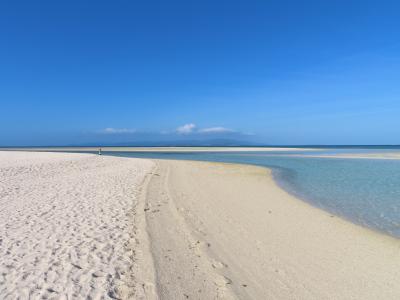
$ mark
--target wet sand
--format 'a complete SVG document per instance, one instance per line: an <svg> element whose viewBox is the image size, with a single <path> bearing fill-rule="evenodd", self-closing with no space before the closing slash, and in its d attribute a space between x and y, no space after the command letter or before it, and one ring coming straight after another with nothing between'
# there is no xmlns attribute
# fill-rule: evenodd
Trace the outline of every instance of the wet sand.
<svg viewBox="0 0 400 300"><path fill-rule="evenodd" d="M363 299L400 299L400 286L397 281L400 275L400 240L371 231L343 220L297 199L276 186L268 169L253 166L200 162L158 160L158 168L149 183L147 201L147 223L156 270L158 292L162 299Z"/></svg>

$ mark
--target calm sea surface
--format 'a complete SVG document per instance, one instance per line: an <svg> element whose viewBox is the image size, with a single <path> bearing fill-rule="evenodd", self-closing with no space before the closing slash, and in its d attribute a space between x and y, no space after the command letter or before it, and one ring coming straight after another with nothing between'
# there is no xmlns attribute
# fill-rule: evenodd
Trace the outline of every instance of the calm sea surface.
<svg viewBox="0 0 400 300"><path fill-rule="evenodd" d="M147 158L208 161L249 164L268 167L273 169L274 178L282 188L300 198L318 207L356 223L400 238L400 160L322 158L306 157L311 152L291 151L289 152L228 152L218 153L214 152L180 153L157 153L123 152L103 153L112 155ZM400 150L391 148L386 150L362 149L324 149L323 154L346 153L384 152L388 151L392 152ZM293 156L304 153L305 157Z"/></svg>

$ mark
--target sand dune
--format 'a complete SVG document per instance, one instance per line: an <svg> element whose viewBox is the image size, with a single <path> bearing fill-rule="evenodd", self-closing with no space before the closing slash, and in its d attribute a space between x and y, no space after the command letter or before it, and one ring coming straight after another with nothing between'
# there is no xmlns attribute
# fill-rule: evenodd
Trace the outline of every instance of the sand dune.
<svg viewBox="0 0 400 300"><path fill-rule="evenodd" d="M153 165L150 161L142 160L106 157L83 154L0 152L0 299L109 299L113 298L126 299L140 295L141 282L135 264L135 254L137 230L134 223L138 196L142 182Z"/></svg>

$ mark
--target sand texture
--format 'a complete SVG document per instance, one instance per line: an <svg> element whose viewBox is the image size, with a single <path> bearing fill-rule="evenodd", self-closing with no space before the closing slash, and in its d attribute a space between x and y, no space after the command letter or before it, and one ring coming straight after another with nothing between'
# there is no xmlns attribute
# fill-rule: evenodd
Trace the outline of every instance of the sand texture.
<svg viewBox="0 0 400 300"><path fill-rule="evenodd" d="M138 278L138 271L135 265L136 256L135 252L137 229L134 224L138 197L143 180L153 166L152 162L145 160L106 157L83 154L0 152L0 299L120 299L139 298L142 278Z"/></svg>
<svg viewBox="0 0 400 300"><path fill-rule="evenodd" d="M276 185L269 170L261 167L230 164L184 161L154 160L101 156L89 154L16 152L0 152L0 299L263 299L400 299L400 240L355 225L309 205L291 196Z"/></svg>
<svg viewBox="0 0 400 300"><path fill-rule="evenodd" d="M157 161L158 169L149 184L147 202L147 221L152 251L157 272L156 280L161 299L387 299L400 299L400 245L399 240L365 229L315 208L295 198L279 188L273 180L270 171L264 168L240 165L181 161Z"/></svg>

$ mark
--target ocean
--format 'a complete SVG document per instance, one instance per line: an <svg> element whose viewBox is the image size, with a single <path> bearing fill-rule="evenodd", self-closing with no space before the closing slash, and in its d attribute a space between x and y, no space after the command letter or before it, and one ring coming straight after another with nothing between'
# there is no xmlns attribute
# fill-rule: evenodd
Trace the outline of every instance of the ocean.
<svg viewBox="0 0 400 300"><path fill-rule="evenodd" d="M316 152L304 151L290 151L286 152L167 152L102 152L106 155L114 155L128 157L187 160L222 162L248 164L272 168L274 178L280 187L299 198L313 205L352 222L372 229L400 238L400 160L373 159L327 158L310 157ZM342 148L331 148L319 150L317 154L329 154L391 152L400 150L392 147L381 149L359 147L350 149Z"/></svg>

